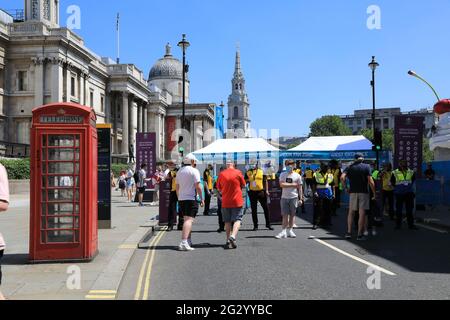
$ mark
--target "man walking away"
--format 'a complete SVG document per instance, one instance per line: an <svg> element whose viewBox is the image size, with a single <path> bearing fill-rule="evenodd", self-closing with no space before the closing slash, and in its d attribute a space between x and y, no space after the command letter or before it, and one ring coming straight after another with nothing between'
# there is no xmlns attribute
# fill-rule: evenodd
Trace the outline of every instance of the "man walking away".
<svg viewBox="0 0 450 320"><path fill-rule="evenodd" d="M213 167L210 163L207 168L204 172L203 175L205 199L204 216L209 216L210 207L211 199L213 192Z"/></svg>
<svg viewBox="0 0 450 320"><path fill-rule="evenodd" d="M413 230L417 230L419 229L415 226L413 214L415 194L413 188L415 180L415 175L414 171L408 168L407 160L401 160L399 163L399 169L395 170L391 178L392 185L394 185L394 191L396 198L396 230L401 229L402 221L402 217L403 205L405 206L407 218L409 229Z"/></svg>
<svg viewBox="0 0 450 320"><path fill-rule="evenodd" d="M222 209L222 196L218 189L217 190L217 185L218 179L217 179L214 184L214 190L216 194L217 198L217 203L218 209L217 213L218 219L219 229L216 231L219 233L225 232L225 224L223 220ZM220 168L219 177L221 173L225 171L225 168L223 167Z"/></svg>
<svg viewBox="0 0 450 320"><path fill-rule="evenodd" d="M199 201L202 207L204 206L204 201L202 198L202 189L200 176L200 172L196 168L197 160L193 154L188 154L183 161L183 166L179 171L177 175L176 190L179 202L179 208L184 218L184 223L182 233L182 240L179 246L179 251L193 251L191 237L192 225L198 213L199 207ZM197 202L197 195L199 200Z"/></svg>
<svg viewBox="0 0 450 320"><path fill-rule="evenodd" d="M8 178L6 170L4 166L0 164L0 213L7 211L9 206L9 185ZM6 246L5 242L1 233L0 234L0 288L2 281L1 260L3 256ZM0 292L0 300L5 300L5 299L1 291Z"/></svg>
<svg viewBox="0 0 450 320"><path fill-rule="evenodd" d="M282 173L279 179L282 190L281 206L282 220L282 232L275 237L278 239L284 239L288 237L293 238L297 238L293 230L294 228L296 212L299 205L301 205L304 201L302 189L302 180L301 175L295 172L294 171L295 161L290 161L286 167L286 172Z"/></svg>
<svg viewBox="0 0 450 320"><path fill-rule="evenodd" d="M375 184L371 174L371 169L369 165L363 163L365 157L358 152L355 156L356 161L345 170L340 180L347 190L346 179L349 178L350 188L349 192L350 194L350 201L348 219L348 228L344 238L351 239L352 235L352 226L355 215L359 211L358 232L357 241L367 240L364 234L366 226L366 211L370 210L370 203L369 186L372 191L374 196L373 200L375 200L376 195Z"/></svg>
<svg viewBox="0 0 450 320"><path fill-rule="evenodd" d="M229 249L237 249L237 235L241 226L244 210L244 202L242 194L242 190L246 185L244 178L240 170L235 169L235 164L230 161L227 164L227 169L221 173L217 182L217 188L222 196L222 207L221 209L227 237L226 248Z"/></svg>
<svg viewBox="0 0 450 320"><path fill-rule="evenodd" d="M254 227L253 231L257 231L259 227L258 216L258 201L263 209L266 222L266 227L270 230L274 230L271 226L268 206L267 201L269 195L268 188L267 176L265 176L263 170L259 168L259 164L257 161L253 169L249 170L246 175L250 190L249 195L251 204L252 216Z"/></svg>

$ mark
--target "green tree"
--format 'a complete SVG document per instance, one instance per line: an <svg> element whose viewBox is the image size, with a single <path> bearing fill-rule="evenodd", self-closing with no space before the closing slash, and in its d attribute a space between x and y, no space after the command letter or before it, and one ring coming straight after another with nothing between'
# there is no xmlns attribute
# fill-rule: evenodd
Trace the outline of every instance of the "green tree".
<svg viewBox="0 0 450 320"><path fill-rule="evenodd" d="M390 151L394 151L394 131L391 129L386 129L388 130L383 130L383 150ZM369 140L372 141L373 139L373 130L371 129L361 129L361 134Z"/></svg>
<svg viewBox="0 0 450 320"><path fill-rule="evenodd" d="M325 116L315 120L310 126L311 133L310 134L311 137L326 136L341 136L352 135L351 131L345 124L339 116Z"/></svg>
<svg viewBox="0 0 450 320"><path fill-rule="evenodd" d="M424 163L430 162L434 160L434 154L430 149L429 140L428 138L424 138L423 145L423 162L426 162Z"/></svg>

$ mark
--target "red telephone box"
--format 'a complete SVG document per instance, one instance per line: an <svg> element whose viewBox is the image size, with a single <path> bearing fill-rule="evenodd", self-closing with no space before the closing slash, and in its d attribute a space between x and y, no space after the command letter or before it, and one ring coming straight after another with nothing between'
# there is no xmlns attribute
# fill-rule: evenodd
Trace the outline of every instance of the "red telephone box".
<svg viewBox="0 0 450 320"><path fill-rule="evenodd" d="M42 106L33 110L33 117L31 135L31 198L30 239L30 262L59 261L91 261L98 252L97 209L97 141L96 116L94 111L88 107L70 103L60 103Z"/></svg>

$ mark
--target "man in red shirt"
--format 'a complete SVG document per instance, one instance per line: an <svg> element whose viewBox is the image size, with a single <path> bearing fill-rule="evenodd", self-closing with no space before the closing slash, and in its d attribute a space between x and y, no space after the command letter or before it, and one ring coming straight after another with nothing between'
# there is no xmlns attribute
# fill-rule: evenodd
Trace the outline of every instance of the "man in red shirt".
<svg viewBox="0 0 450 320"><path fill-rule="evenodd" d="M236 239L242 222L244 212L243 208L244 202L242 194L242 190L246 185L243 175L239 170L235 169L235 163L230 161L227 164L227 169L220 174L217 183L217 189L222 196L222 214L227 236L227 240L226 249L237 249L237 243ZM233 229L231 228L233 223Z"/></svg>

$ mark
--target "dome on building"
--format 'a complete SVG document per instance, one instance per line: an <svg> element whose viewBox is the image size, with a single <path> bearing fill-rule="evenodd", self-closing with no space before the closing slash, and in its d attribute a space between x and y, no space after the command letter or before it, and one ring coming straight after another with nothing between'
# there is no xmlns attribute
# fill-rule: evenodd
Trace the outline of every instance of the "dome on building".
<svg viewBox="0 0 450 320"><path fill-rule="evenodd" d="M182 80L183 71L183 67L182 62L172 56L171 51L171 47L168 43L166 46L166 53L164 57L156 62L150 71L149 77L149 81L159 79L177 79ZM186 82L188 79L186 74L186 76Z"/></svg>

